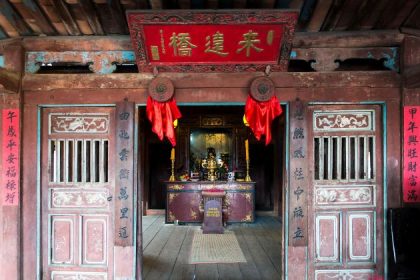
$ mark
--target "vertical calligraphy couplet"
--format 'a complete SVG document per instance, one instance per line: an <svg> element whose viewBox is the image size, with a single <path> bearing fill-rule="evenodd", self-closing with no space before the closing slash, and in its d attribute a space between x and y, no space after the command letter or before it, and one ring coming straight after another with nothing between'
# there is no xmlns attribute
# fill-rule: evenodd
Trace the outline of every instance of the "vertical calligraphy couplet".
<svg viewBox="0 0 420 280"><path fill-rule="evenodd" d="M404 126L403 137L404 141L403 146L404 146L403 163L403 198L405 203L416 203L420 202L420 126L420 106L404 106Z"/></svg>
<svg viewBox="0 0 420 280"><path fill-rule="evenodd" d="M115 134L116 152L115 190L115 213L114 211L115 219L115 245L120 246L133 246L133 207L134 159L134 104L131 102L119 102L116 107L116 130Z"/></svg>
<svg viewBox="0 0 420 280"><path fill-rule="evenodd" d="M289 246L307 246L308 235L307 226L307 199L309 167L307 152L307 145L308 137L307 124L305 116L305 106L299 99L291 103L290 118L290 130L289 134L290 140L290 160L289 183L290 184L288 218L289 216Z"/></svg>
<svg viewBox="0 0 420 280"><path fill-rule="evenodd" d="M2 205L19 205L19 182L20 174L19 165L20 152L19 131L19 109L3 109L2 114L2 172L1 177L2 199Z"/></svg>

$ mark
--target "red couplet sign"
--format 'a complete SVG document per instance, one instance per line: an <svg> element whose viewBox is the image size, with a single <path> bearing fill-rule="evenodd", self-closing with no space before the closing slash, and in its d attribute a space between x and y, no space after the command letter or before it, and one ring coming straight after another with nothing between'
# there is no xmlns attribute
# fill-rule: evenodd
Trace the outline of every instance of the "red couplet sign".
<svg viewBox="0 0 420 280"><path fill-rule="evenodd" d="M154 12L136 11L129 11L127 15L132 42L135 50L137 62L140 70L149 70L156 66L161 70L189 71L200 70L222 70L231 69L241 71L254 67L270 65L276 69L284 70L288 63L293 35L298 13L295 11L266 10L262 11L166 11ZM235 65L235 67L223 67L223 65ZM210 65L215 67L206 67Z"/></svg>
<svg viewBox="0 0 420 280"><path fill-rule="evenodd" d="M19 147L19 109L4 109L2 112L2 172L1 177L2 199L2 205L18 205L19 199Z"/></svg>
<svg viewBox="0 0 420 280"><path fill-rule="evenodd" d="M404 166L403 173L403 198L404 202L409 203L420 202L420 131L420 106L404 106L404 147L403 162Z"/></svg>

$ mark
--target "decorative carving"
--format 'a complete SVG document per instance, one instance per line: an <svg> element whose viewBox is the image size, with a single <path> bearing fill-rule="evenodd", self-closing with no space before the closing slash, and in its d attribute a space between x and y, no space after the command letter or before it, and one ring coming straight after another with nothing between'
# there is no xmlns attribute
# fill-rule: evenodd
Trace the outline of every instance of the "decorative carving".
<svg viewBox="0 0 420 280"><path fill-rule="evenodd" d="M171 222L175 221L176 219L176 218L172 211L169 211L168 216L168 221Z"/></svg>
<svg viewBox="0 0 420 280"><path fill-rule="evenodd" d="M202 117L201 120L201 126L222 126L224 125L224 121L223 117Z"/></svg>
<svg viewBox="0 0 420 280"><path fill-rule="evenodd" d="M361 204L365 205L374 203L373 194L373 186L358 186L354 187L318 187L316 190L315 201L317 206L329 206L347 204Z"/></svg>
<svg viewBox="0 0 420 280"><path fill-rule="evenodd" d="M192 209L190 209L190 215L191 219L196 220L198 216L196 211L195 211Z"/></svg>
<svg viewBox="0 0 420 280"><path fill-rule="evenodd" d="M49 116L49 134L58 133L82 133L101 134L108 133L109 129L109 114L91 114L87 113L81 114L75 113L77 114L69 113L71 114L59 113L51 113Z"/></svg>
<svg viewBox="0 0 420 280"><path fill-rule="evenodd" d="M182 190L186 187L184 185L176 184L172 185L169 185L168 188L170 190Z"/></svg>
<svg viewBox="0 0 420 280"><path fill-rule="evenodd" d="M313 125L315 131L322 131L347 130L373 130L374 126L374 110L357 111L341 110L339 111L333 111L329 112L317 111L314 112L314 121Z"/></svg>
<svg viewBox="0 0 420 280"><path fill-rule="evenodd" d="M173 97L174 93L174 86L171 80L167 78L163 77L155 77L150 83L148 87L149 95L156 101L161 102L165 102L169 100Z"/></svg>
<svg viewBox="0 0 420 280"><path fill-rule="evenodd" d="M260 102L265 102L271 99L271 98L274 94L274 83L270 78L266 77L257 77L252 81L250 89L250 93L252 97L256 100Z"/></svg>
<svg viewBox="0 0 420 280"><path fill-rule="evenodd" d="M52 272L51 273L51 279L54 280L105 280L107 279L107 275L106 273L96 272L80 272L60 271L54 271Z"/></svg>
<svg viewBox="0 0 420 280"><path fill-rule="evenodd" d="M240 221L245 222L251 222L252 220L252 212L250 212Z"/></svg>
<svg viewBox="0 0 420 280"><path fill-rule="evenodd" d="M90 208L105 208L109 205L107 200L108 194L106 190L67 190L51 189L51 207L54 208Z"/></svg>
<svg viewBox="0 0 420 280"><path fill-rule="evenodd" d="M176 193L169 193L169 203L173 203L171 202L180 194Z"/></svg>
<svg viewBox="0 0 420 280"><path fill-rule="evenodd" d="M318 280L326 280L328 279L334 280L350 279L348 280L367 279L373 279L374 271L375 270L367 269L353 269L351 270L316 270L315 273L315 279Z"/></svg>
<svg viewBox="0 0 420 280"><path fill-rule="evenodd" d="M252 201L251 202L252 198L252 194L250 193L245 193L244 196L248 203L251 203Z"/></svg>

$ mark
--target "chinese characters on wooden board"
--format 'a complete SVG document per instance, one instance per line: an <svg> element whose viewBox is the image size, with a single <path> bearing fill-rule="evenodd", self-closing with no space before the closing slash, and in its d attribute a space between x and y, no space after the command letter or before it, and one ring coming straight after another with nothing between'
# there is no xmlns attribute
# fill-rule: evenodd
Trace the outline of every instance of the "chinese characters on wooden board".
<svg viewBox="0 0 420 280"><path fill-rule="evenodd" d="M420 143L419 145L420 137L420 106L404 106L404 127L403 137L404 141L403 145L404 149L403 160L404 165L403 170L403 198L406 203L420 202Z"/></svg>
<svg viewBox="0 0 420 280"><path fill-rule="evenodd" d="M2 187L2 205L19 205L19 152L20 148L19 135L19 109L3 109L2 114L2 173L1 177Z"/></svg>
<svg viewBox="0 0 420 280"><path fill-rule="evenodd" d="M115 195L115 245L120 246L131 246L133 241L133 233L132 229L133 217L133 176L134 168L133 164L134 146L133 124L134 116L134 105L130 102L117 103L116 116L116 154Z"/></svg>
<svg viewBox="0 0 420 280"><path fill-rule="evenodd" d="M289 246L307 246L307 204L306 199L308 187L309 165L307 155L307 130L305 116L305 109L304 105L301 101L297 100L291 103L291 117L294 120L290 122L290 170L289 215Z"/></svg>
<svg viewBox="0 0 420 280"><path fill-rule="evenodd" d="M146 50L151 64L182 63L189 63L193 62L202 63L208 62L217 63L235 62L239 63L254 62L262 62L277 63L279 56L279 49L283 30L282 25L274 24L253 24L251 25L189 25L188 27L180 25L145 25L143 31L145 36Z"/></svg>

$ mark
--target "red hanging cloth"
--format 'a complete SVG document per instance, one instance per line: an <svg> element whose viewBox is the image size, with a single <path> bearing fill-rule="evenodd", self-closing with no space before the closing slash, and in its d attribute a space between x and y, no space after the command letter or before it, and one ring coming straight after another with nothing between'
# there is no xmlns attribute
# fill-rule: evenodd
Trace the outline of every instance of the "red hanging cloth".
<svg viewBox="0 0 420 280"><path fill-rule="evenodd" d="M148 118L152 124L152 131L157 134L158 138L162 141L165 135L168 139L174 148L176 145L176 139L173 122L177 119L181 118L181 114L178 108L174 97L166 102L159 102L155 100L149 96L147 100L146 114Z"/></svg>
<svg viewBox="0 0 420 280"><path fill-rule="evenodd" d="M265 135L265 144L268 145L271 141L271 123L277 116L281 115L282 111L281 107L276 96L272 96L271 99L265 102L259 102L254 99L249 95L248 96L245 107L245 116L247 121L257 140L260 140L262 135Z"/></svg>

